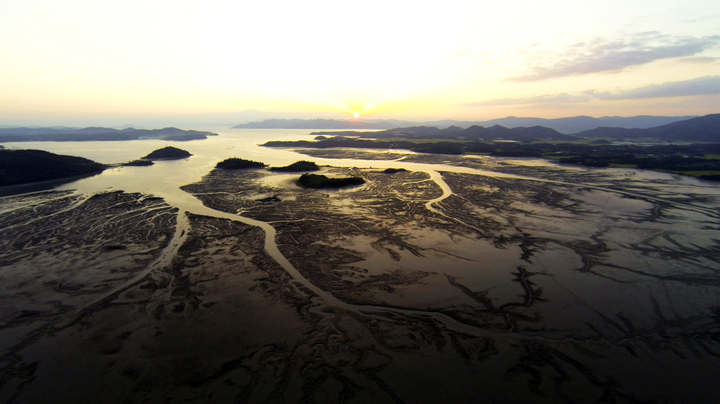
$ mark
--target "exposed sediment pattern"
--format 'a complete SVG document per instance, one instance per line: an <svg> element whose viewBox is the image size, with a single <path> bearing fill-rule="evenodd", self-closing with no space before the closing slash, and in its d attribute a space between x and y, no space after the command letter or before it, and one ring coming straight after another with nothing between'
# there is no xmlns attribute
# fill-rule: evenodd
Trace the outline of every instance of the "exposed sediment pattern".
<svg viewBox="0 0 720 404"><path fill-rule="evenodd" d="M5 198L0 205L0 273L6 286L2 299L0 402L10 402L154 402L294 402L403 403L709 402L717 396L720 376L720 222L715 195L695 187L681 196L668 196L669 185L621 177L609 171L566 170L555 167L530 168L479 159L466 161L453 157L429 156L439 169L384 173L382 169L323 167L322 175L362 177L363 186L334 191L305 190L293 184L298 175L259 171L213 171L200 182L182 188L219 213L215 217L174 209L159 199L118 192L92 196L52 193ZM273 225L278 250L298 272L293 274L266 250L264 229L233 219L236 214ZM460 165L529 177L534 169L545 174L541 181L447 169Z"/></svg>

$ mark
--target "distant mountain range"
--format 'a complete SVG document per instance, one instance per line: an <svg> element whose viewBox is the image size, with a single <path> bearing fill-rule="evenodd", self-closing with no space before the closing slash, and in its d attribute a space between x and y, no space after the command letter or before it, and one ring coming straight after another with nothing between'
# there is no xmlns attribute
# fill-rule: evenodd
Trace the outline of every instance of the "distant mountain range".
<svg viewBox="0 0 720 404"><path fill-rule="evenodd" d="M389 129L416 126L425 126L441 128L446 128L454 126L465 128L476 126L489 127L499 125L508 128L541 126L555 130L562 133L575 133L602 127L637 128L642 129L654 127L692 118L695 116L683 116L673 117L644 115L632 117L606 117L596 118L585 116L552 119L513 117L509 117L484 121L467 121L445 120L425 122L420 122L396 120L372 120L354 119L348 120L314 119L307 120L299 119L273 119L237 125L232 128L259 129L343 129L368 130Z"/></svg>
<svg viewBox="0 0 720 404"><path fill-rule="evenodd" d="M349 129L388 129L400 127L417 125L417 123L408 121L388 120L361 120L357 119L349 120L317 119L270 119L258 122L252 122L233 126L233 128L252 129Z"/></svg>
<svg viewBox="0 0 720 404"><path fill-rule="evenodd" d="M218 135L214 133L191 130L184 130L172 127L151 130L130 128L122 129L117 129L98 127L78 128L56 127L43 127L39 128L31 127L1 127L0 132L0 142L59 141L119 141L149 139L156 139L170 141L184 141L205 139L209 136Z"/></svg>
<svg viewBox="0 0 720 404"><path fill-rule="evenodd" d="M631 129L612 127L602 127L577 133L574 135L579 137L598 138L624 138L628 139L643 138L655 138L670 141L689 141L720 142L720 114L712 114L705 116L679 121L656 127L645 129Z"/></svg>
<svg viewBox="0 0 720 404"><path fill-rule="evenodd" d="M483 141L504 140L521 141L550 140L569 141L577 139L576 136L564 134L552 129L540 126L511 128L507 128L499 125L495 125L487 128L482 126L472 126L466 129L456 126L441 129L436 127L422 126L389 129L384 131L362 132L353 131L327 132L313 132L313 134L324 137L345 136L376 139L446 139L470 141Z"/></svg>
<svg viewBox="0 0 720 404"><path fill-rule="evenodd" d="M720 114L712 114L706 116L693 118L647 129L637 129L602 127L573 134L565 134L551 128L539 126L508 128L498 125L486 127L476 125L465 129L457 126L453 126L442 129L436 127L422 126L389 129L382 131L365 132L355 131L313 132L313 134L326 137L339 136L348 136L364 138L383 139L401 138L406 139L447 139L473 141L511 140L524 142L542 140L570 141L580 138L595 138L634 139L651 138L672 141L720 142Z"/></svg>

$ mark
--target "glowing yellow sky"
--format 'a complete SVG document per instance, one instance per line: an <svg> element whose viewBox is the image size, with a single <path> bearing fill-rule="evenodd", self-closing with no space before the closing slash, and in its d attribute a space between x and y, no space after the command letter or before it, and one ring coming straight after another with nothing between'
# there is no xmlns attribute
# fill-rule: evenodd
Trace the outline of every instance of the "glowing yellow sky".
<svg viewBox="0 0 720 404"><path fill-rule="evenodd" d="M37 120L62 122L90 117L112 120L180 116L209 116L253 110L282 116L343 118L359 112L367 118L458 119L485 119L511 115L553 117L587 114L592 116L653 114L680 115L720 112L720 3L716 1L515 1L491 2L448 0L440 2L392 1L178 1L0 0L0 125Z"/></svg>

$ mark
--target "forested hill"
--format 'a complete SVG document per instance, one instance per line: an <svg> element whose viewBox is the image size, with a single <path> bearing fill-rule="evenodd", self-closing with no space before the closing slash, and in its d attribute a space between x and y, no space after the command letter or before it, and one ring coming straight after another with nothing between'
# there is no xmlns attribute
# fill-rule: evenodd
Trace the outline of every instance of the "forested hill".
<svg viewBox="0 0 720 404"><path fill-rule="evenodd" d="M720 114L713 114L676 122L648 129L629 129L609 127L603 127L592 130L580 132L575 134L576 136L590 138L622 138L627 139L648 138L652 138L670 141L689 141L712 142L720 142Z"/></svg>
<svg viewBox="0 0 720 404"><path fill-rule="evenodd" d="M669 124L647 129L632 129L613 127L602 127L568 135L543 126L509 128L498 125L489 127L477 126L472 126L466 129L455 126L442 129L436 127L424 126L391 129L382 131L368 132L349 131L337 132L314 132L315 135L334 136L351 136L363 138L386 139L444 139L478 141L507 140L527 142L547 140L560 141L569 141L584 138L610 138L630 140L651 138L668 141L711 142L720 142L720 114L712 114L704 116L675 122Z"/></svg>
<svg viewBox="0 0 720 404"><path fill-rule="evenodd" d="M209 136L215 136L218 134L211 132L178 129L173 127L158 129L136 129L132 128L118 129L98 127L78 128L54 127L37 128L18 127L14 128L0 128L0 142L58 141L120 141L150 139L154 139L170 141L184 141L205 139Z"/></svg>
<svg viewBox="0 0 720 404"><path fill-rule="evenodd" d="M0 186L14 185L42 181L46 181L92 174L102 172L107 166L81 157L61 155L39 150L12 150L0 149Z"/></svg>

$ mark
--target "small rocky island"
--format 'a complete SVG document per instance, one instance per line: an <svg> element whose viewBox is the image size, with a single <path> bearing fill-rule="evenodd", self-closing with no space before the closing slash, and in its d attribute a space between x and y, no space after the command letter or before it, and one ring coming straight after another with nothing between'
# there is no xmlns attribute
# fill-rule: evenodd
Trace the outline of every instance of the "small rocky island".
<svg viewBox="0 0 720 404"><path fill-rule="evenodd" d="M142 156L142 160L169 160L184 159L193 155L187 151L172 146L168 146L163 148L158 149L143 157Z"/></svg>
<svg viewBox="0 0 720 404"><path fill-rule="evenodd" d="M405 172L408 170L401 168L388 168L384 170L383 173L388 174L393 174L401 172Z"/></svg>
<svg viewBox="0 0 720 404"><path fill-rule="evenodd" d="M298 179L297 184L303 187L316 189L337 188L359 185L366 183L363 178L359 177L330 178L324 175L312 174L304 174Z"/></svg>
<svg viewBox="0 0 720 404"><path fill-rule="evenodd" d="M248 169L260 169L266 166L265 164L260 162L238 158L228 158L216 164L216 168L219 168L227 170Z"/></svg>
<svg viewBox="0 0 720 404"><path fill-rule="evenodd" d="M321 169L316 163L308 161L298 161L287 166L281 167L273 167L269 168L270 171L281 172L302 172L317 171Z"/></svg>
<svg viewBox="0 0 720 404"><path fill-rule="evenodd" d="M155 163L149 160L145 160L139 159L137 160L133 160L125 163L121 163L120 166L151 166Z"/></svg>

